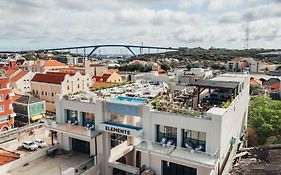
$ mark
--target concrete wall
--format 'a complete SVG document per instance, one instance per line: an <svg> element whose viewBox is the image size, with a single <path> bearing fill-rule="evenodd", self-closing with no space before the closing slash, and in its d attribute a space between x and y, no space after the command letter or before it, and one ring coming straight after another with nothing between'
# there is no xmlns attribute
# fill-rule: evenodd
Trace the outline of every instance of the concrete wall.
<svg viewBox="0 0 281 175"><path fill-rule="evenodd" d="M80 71L79 73L78 71L75 75L71 76L67 74L64 79L64 80L61 84L61 94L69 94L77 92L82 91L88 90L89 88L92 84L92 79L88 74L84 75L81 75Z"/></svg>
<svg viewBox="0 0 281 175"><path fill-rule="evenodd" d="M141 161L142 167L144 164L146 168L149 169L153 170L156 173L154 174L160 175L163 173L162 170L162 160L164 160L170 162L171 160L170 158L162 156L161 157L156 155L146 153L142 152L141 155ZM188 165L189 167L196 168L197 170L197 175L208 175L211 173L212 169L207 168L200 166L192 165ZM172 162L177 164L186 166L186 163L181 161L173 160Z"/></svg>
<svg viewBox="0 0 281 175"><path fill-rule="evenodd" d="M33 78L34 74L33 72L29 72L26 74L18 80L15 82L13 82L13 87L17 89L19 92L25 94L23 93L31 92L31 79Z"/></svg>
<svg viewBox="0 0 281 175"><path fill-rule="evenodd" d="M48 149L52 148L54 146L48 146L50 147L41 148L41 149L36 151L31 154L25 155L24 156L22 155L21 154L20 159L18 159L7 164L0 166L0 170L1 174L4 174L11 170L12 170L24 165L25 164L40 158L46 155ZM55 145L56 148L59 145Z"/></svg>

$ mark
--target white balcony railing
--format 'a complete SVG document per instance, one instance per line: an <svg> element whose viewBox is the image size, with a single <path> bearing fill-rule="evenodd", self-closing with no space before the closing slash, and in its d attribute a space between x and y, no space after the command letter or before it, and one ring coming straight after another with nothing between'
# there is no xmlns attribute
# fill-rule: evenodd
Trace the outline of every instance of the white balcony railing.
<svg viewBox="0 0 281 175"><path fill-rule="evenodd" d="M172 145L168 146L160 143L144 140L141 143L136 146L136 150L149 152L150 153L165 155L177 159L193 162L202 165L206 166L210 168L214 168L216 166L217 160L217 155L218 151L215 152L217 153L212 154L204 152L194 150Z"/></svg>
<svg viewBox="0 0 281 175"><path fill-rule="evenodd" d="M52 130L61 132L70 134L77 135L81 136L88 137L92 138L95 137L100 134L100 132L94 128L89 128L78 125L76 125L65 123L58 123L54 121L50 123L45 124L47 125L45 126L49 128Z"/></svg>

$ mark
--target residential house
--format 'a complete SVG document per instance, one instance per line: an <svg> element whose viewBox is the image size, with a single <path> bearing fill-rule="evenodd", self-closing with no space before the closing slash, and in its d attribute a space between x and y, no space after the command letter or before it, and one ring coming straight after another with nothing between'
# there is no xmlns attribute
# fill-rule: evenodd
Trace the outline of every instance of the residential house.
<svg viewBox="0 0 281 175"><path fill-rule="evenodd" d="M30 71L23 70L19 69L21 70L17 73L12 75L11 78L12 86L14 89L13 91L16 93L25 94L29 92L31 92L31 84L30 82L34 75L34 73Z"/></svg>
<svg viewBox="0 0 281 175"><path fill-rule="evenodd" d="M45 101L38 98L33 97L28 95L23 95L15 101L13 105L14 109L14 113L15 112L17 116L15 118L15 123L18 123L18 125L24 125L29 124L35 122L41 121L44 119L45 113Z"/></svg>
<svg viewBox="0 0 281 175"><path fill-rule="evenodd" d="M48 72L43 74L41 73L36 73L32 79L31 82L31 86L32 94L41 99L45 100L46 102L46 111L55 112L55 103L54 105L56 93L57 94L61 94L65 95L87 90L91 87L92 83L92 78L88 75L83 75L79 72L73 73L75 74L70 74L62 72Z"/></svg>
<svg viewBox="0 0 281 175"><path fill-rule="evenodd" d="M113 74L106 73L101 76L94 76L92 77L94 81L101 82L117 83L123 82L122 81L122 77L116 72L111 73Z"/></svg>
<svg viewBox="0 0 281 175"><path fill-rule="evenodd" d="M104 74L108 73L108 69L105 65L96 63L93 63L93 62L89 60L85 60L85 70L86 74L87 74L91 76L102 76Z"/></svg>
<svg viewBox="0 0 281 175"><path fill-rule="evenodd" d="M263 63L259 61L255 61L253 58L249 57L241 58L240 57L236 57L230 61L228 61L226 65L226 69L229 71L235 71L237 72L242 71L255 72L259 72L262 64Z"/></svg>
<svg viewBox="0 0 281 175"><path fill-rule="evenodd" d="M1 77L0 78L0 131L4 131L13 128L14 124L14 120L15 114L13 110L13 106L12 106L14 99L15 94L12 91L11 80L7 75L2 73Z"/></svg>
<svg viewBox="0 0 281 175"><path fill-rule="evenodd" d="M33 72L38 72L42 73L49 72L49 71L56 72L60 71L60 70L68 67L68 66L56 60L37 60L33 61L29 61L25 63L25 64L21 66L24 70L29 70Z"/></svg>

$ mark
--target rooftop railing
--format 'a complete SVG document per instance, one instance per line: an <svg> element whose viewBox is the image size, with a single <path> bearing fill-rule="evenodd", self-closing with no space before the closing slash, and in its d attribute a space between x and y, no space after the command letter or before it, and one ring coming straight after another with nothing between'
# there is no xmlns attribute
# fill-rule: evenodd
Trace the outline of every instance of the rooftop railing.
<svg viewBox="0 0 281 175"><path fill-rule="evenodd" d="M96 165L96 157L94 157L84 162L77 167L75 169L75 175L79 175L85 172Z"/></svg>

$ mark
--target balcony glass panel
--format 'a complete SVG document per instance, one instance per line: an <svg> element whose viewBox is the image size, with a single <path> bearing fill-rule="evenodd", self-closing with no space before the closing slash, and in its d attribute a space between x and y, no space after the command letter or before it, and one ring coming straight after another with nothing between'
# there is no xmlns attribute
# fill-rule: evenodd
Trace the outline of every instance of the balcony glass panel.
<svg viewBox="0 0 281 175"><path fill-rule="evenodd" d="M73 110L66 109L66 123L71 123L78 124L78 112Z"/></svg>
<svg viewBox="0 0 281 175"><path fill-rule="evenodd" d="M82 125L86 127L95 127L95 115L92 113L81 112L82 118Z"/></svg>
<svg viewBox="0 0 281 175"><path fill-rule="evenodd" d="M141 128L142 126L142 118L137 116L131 116L122 114L108 113L107 121L113 122L118 124L131 126L136 127L137 127Z"/></svg>

